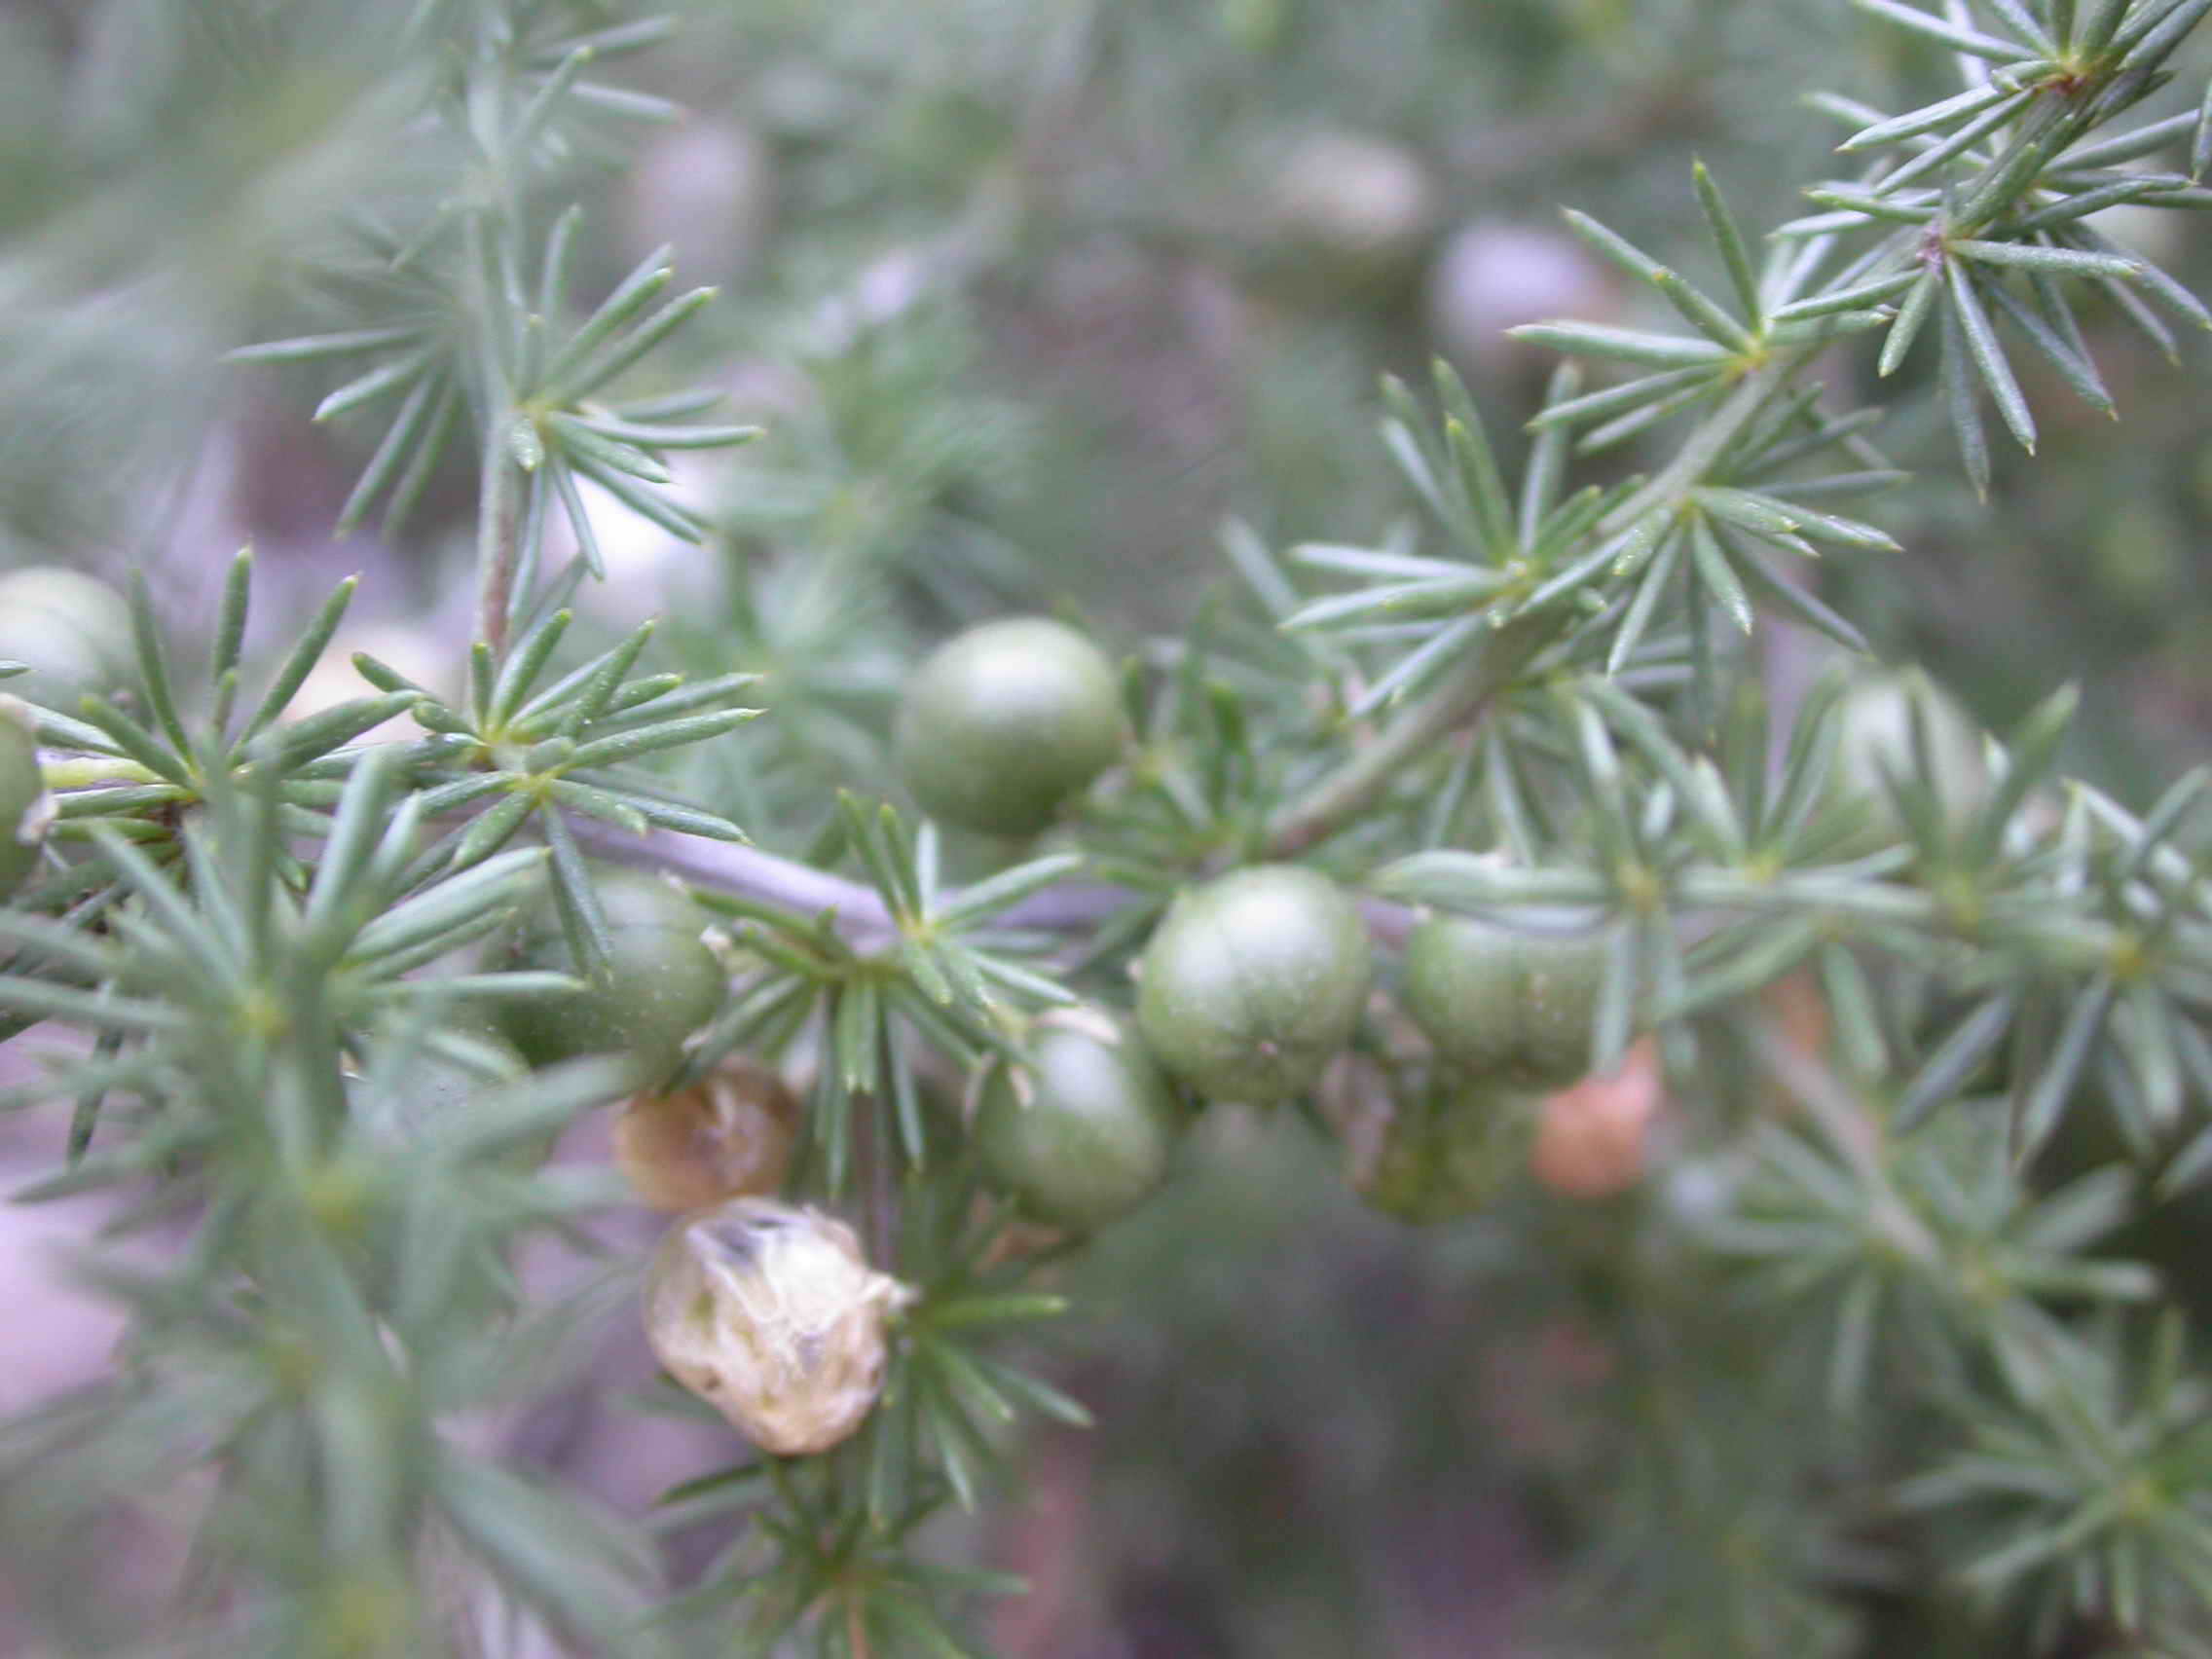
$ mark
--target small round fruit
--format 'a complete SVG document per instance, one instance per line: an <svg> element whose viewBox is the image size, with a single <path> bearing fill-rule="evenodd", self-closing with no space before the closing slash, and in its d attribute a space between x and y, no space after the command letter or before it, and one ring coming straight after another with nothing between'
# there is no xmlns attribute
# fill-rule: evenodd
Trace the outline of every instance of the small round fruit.
<svg viewBox="0 0 2212 1659"><path fill-rule="evenodd" d="M1417 251L1430 229L1437 203L1436 187L1417 154L1391 141L1362 132L1327 129L1309 132L1287 147L1279 158L1279 173L1266 194L1268 218L1278 236L1304 251L1365 268L1391 265Z"/></svg>
<svg viewBox="0 0 2212 1659"><path fill-rule="evenodd" d="M702 939L700 917L688 898L660 877L621 870L595 871L593 885L608 926L613 950L606 971L575 994L499 1004L500 1029L534 1066L545 1066L590 1054L627 1054L642 1082L656 1082L674 1068L683 1040L715 1014L725 992L722 969ZM549 894L524 923L512 944L508 967L580 975Z"/></svg>
<svg viewBox="0 0 2212 1659"><path fill-rule="evenodd" d="M665 1237L646 1273L644 1317L648 1344L675 1380L718 1409L763 1452L788 1456L821 1452L846 1438L860 1426L882 1389L888 1317L912 1298L904 1285L867 1267L853 1229L817 1211L746 1197L677 1221Z"/></svg>
<svg viewBox="0 0 2212 1659"><path fill-rule="evenodd" d="M0 576L0 658L26 662L33 672L8 681L6 688L30 700L70 711L84 692L108 692L131 680L134 657L133 632L128 602L114 588L92 576L63 567L26 567Z"/></svg>
<svg viewBox="0 0 2212 1659"><path fill-rule="evenodd" d="M14 892L36 866L44 838L55 816L55 803L46 790L38 758L35 730L30 710L17 697L0 694L0 898Z"/></svg>
<svg viewBox="0 0 2212 1659"><path fill-rule="evenodd" d="M1179 896L1147 944L1140 966L1138 1017L1142 1035L1162 1066L1203 1096L1271 1106L1310 1088L1355 1028L1372 977L1372 956L1365 927L1354 900L1328 877L1297 866L1262 866L1239 869Z"/></svg>
<svg viewBox="0 0 2212 1659"><path fill-rule="evenodd" d="M1054 620L1027 617L990 622L969 630L942 645L924 662L908 685L895 734L898 765L918 801L929 815L962 828L1008 836L1030 835L1048 827L1065 801L1113 763L1121 752L1123 714L1117 678L1111 662L1085 636Z"/></svg>
<svg viewBox="0 0 2212 1659"><path fill-rule="evenodd" d="M668 1093L639 1093L626 1104L613 1128L613 1157L642 1201L652 1208L672 1212L691 1210L740 1197L771 1195L779 1189L789 1169L800 1119L800 1104L779 1074L742 1054L732 1054L694 1084Z"/></svg>
<svg viewBox="0 0 2212 1659"><path fill-rule="evenodd" d="M995 1069L982 1089L974 1132L978 1154L991 1178L1036 1219L1079 1231L1092 1230L1137 1206L1162 1182L1182 1122L1182 1111L1169 1084L1133 1030L1095 1010L1080 1010L1040 1017L1021 1065Z"/></svg>
<svg viewBox="0 0 2212 1659"><path fill-rule="evenodd" d="M1471 1075L1523 1088L1560 1088L1589 1072L1591 1030L1607 965L1607 943L1595 936L1533 934L1467 918L1438 914L1418 925L1405 947L1403 996L1406 1009L1443 1056Z"/></svg>
<svg viewBox="0 0 2212 1659"><path fill-rule="evenodd" d="M1437 1070L1399 1088L1395 1113L1382 1134L1371 1166L1354 1182L1373 1204L1404 1221L1422 1226L1457 1219L1491 1207L1525 1176L1532 1128L1539 1122L1537 1096L1472 1083L1447 1070Z"/></svg>
<svg viewBox="0 0 2212 1659"><path fill-rule="evenodd" d="M1622 289L1611 268L1593 256L1580 241L1548 226L1531 226L1494 219L1475 219L1446 238L1426 280L1426 311L1429 329L1439 348L1456 361L1493 376L1552 361L1547 353L1507 332L1512 328L1565 315L1605 322L1621 318L1626 309Z"/></svg>
<svg viewBox="0 0 2212 1659"><path fill-rule="evenodd" d="M1640 1184L1647 1164L1649 1129L1663 1103L1663 1079L1655 1046L1648 1037L1632 1048L1619 1070L1602 1078L1593 1076L1543 1098L1529 1160L1538 1181L1553 1194L1589 1201L1617 1196Z"/></svg>

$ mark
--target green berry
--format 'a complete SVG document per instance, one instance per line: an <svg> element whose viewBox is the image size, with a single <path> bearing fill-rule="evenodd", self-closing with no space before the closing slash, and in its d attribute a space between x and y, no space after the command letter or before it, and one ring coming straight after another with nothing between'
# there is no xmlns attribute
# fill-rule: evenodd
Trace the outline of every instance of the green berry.
<svg viewBox="0 0 2212 1659"><path fill-rule="evenodd" d="M38 758L35 733L29 709L17 697L0 695L0 897L15 891L36 866L44 838L55 815L55 802L46 790Z"/></svg>
<svg viewBox="0 0 2212 1659"><path fill-rule="evenodd" d="M0 658L26 662L32 672L6 682L8 689L30 700L68 711L85 692L106 693L132 680L135 653L129 603L113 587L92 576L62 567L26 567L0 576Z"/></svg>
<svg viewBox="0 0 2212 1659"><path fill-rule="evenodd" d="M1444 1056L1471 1076L1511 1088L1551 1089L1572 1082L1590 1071L1593 1019L1606 971L1607 942L1590 935L1542 935L1456 916L1433 916L1416 928L1405 950L1403 995L1406 1010Z"/></svg>
<svg viewBox="0 0 2212 1659"><path fill-rule="evenodd" d="M1205 1096L1270 1106L1309 1088L1356 1026L1372 978L1368 935L1353 898L1324 875L1296 866L1261 866L1235 871L1179 897L1154 934L1140 966L1138 1018L1145 1040L1169 1072Z"/></svg>
<svg viewBox="0 0 2212 1659"><path fill-rule="evenodd" d="M656 1083L675 1067L683 1039L714 1014L725 994L722 967L702 940L700 916L687 898L659 877L626 871L599 871L592 882L608 923L612 948L607 970L576 994L500 1004L500 1027L528 1061L540 1067L594 1053L630 1055L641 1083ZM580 974L549 894L519 929L504 965L512 968Z"/></svg>
<svg viewBox="0 0 2212 1659"><path fill-rule="evenodd" d="M1489 1208L1524 1178L1541 1099L1535 1095L1475 1084L1442 1071L1398 1089L1393 1116L1382 1130L1362 1189L1372 1203L1402 1220L1422 1226L1456 1219Z"/></svg>
<svg viewBox="0 0 2212 1659"><path fill-rule="evenodd" d="M1110 661L1083 634L1048 618L1013 618L973 627L929 656L909 683L895 734L898 766L925 812L962 828L1007 836L1032 835L1049 826L1063 804L1114 762L1121 751L1123 713L1117 677Z"/></svg>
<svg viewBox="0 0 2212 1659"><path fill-rule="evenodd" d="M1163 1181L1184 1116L1172 1088L1133 1029L1088 1009L1041 1018L1019 1066L995 1069L982 1090L974 1132L977 1151L991 1179L1039 1220L1080 1231L1092 1230L1137 1206Z"/></svg>

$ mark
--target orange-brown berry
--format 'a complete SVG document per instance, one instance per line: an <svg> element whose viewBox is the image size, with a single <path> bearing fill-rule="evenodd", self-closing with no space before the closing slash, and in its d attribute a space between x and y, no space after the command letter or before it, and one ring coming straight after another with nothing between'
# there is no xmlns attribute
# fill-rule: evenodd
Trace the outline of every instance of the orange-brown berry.
<svg viewBox="0 0 2212 1659"><path fill-rule="evenodd" d="M774 1195L788 1172L800 1120L799 1102L776 1072L743 1055L731 1055L693 1085L663 1094L642 1093L630 1098L613 1125L613 1157L643 1204L671 1213L695 1209L739 1197Z"/></svg>

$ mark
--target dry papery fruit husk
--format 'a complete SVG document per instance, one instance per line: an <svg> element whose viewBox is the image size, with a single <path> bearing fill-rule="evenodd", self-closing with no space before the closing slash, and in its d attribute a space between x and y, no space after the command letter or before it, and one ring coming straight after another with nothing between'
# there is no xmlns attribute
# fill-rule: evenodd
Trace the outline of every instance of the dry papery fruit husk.
<svg viewBox="0 0 2212 1659"><path fill-rule="evenodd" d="M913 1299L910 1289L867 1265L853 1229L820 1211L745 1197L685 1217L672 1226L647 1272L644 1323L649 1345L674 1379L716 1408L762 1451L785 1456L822 1452L857 1431L881 1391L887 1359L889 1319Z"/></svg>

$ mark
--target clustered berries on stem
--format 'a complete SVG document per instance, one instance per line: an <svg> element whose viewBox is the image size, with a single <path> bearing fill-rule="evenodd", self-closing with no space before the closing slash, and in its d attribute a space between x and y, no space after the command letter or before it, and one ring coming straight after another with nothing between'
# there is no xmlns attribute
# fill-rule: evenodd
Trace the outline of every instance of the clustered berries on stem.
<svg viewBox="0 0 2212 1659"><path fill-rule="evenodd" d="M1088 1006L1050 1009L1021 1021L1011 1051L988 1058L971 1088L970 1130L981 1171L1027 1220L1081 1235L1126 1216L1163 1184L1195 1099L1269 1109L1315 1090L1333 1064L1368 1064L1374 1124L1345 1123L1349 1177L1378 1206L1411 1222L1449 1220L1492 1201L1530 1171L1564 1197L1604 1197L1635 1184L1657 1080L1646 1049L1636 1073L1540 1098L1585 1077L1606 942L1584 934L1546 936L1454 916L1423 919L1406 943L1400 999L1425 1048L1384 1069L1346 1053L1369 1012L1376 949L1357 902L1325 874L1300 866L1261 865L1233 870L1177 895L1136 961L1134 1014ZM673 1228L654 1268L647 1328L672 1372L771 1450L829 1445L861 1425L880 1366L883 1322L900 1305L864 1272L827 1270L834 1257L860 1262L858 1237L818 1218L770 1224L756 1198L774 1191L788 1164L795 1107L774 1073L739 1054L683 1088L634 1096L615 1126L616 1155L644 1202L696 1214ZM1062 623L987 623L941 647L917 673L901 724L903 764L914 789L986 833L1032 834L1111 764L1120 737L1120 694L1104 655ZM591 1004L551 1004L566 1054L625 1039L659 1072L705 1006L654 995L669 1020L628 1024ZM617 933L686 988L696 935L649 883L631 882L608 903ZM793 1301L870 1358L814 1373L761 1359L775 1385L713 1356L724 1348L755 1355L786 1345ZM828 1398L800 1429L777 1417L801 1411L815 1388ZM762 1243L828 1238L832 1249L770 1249ZM1642 1104L1632 1111L1606 1105L1625 1088Z"/></svg>
<svg viewBox="0 0 2212 1659"><path fill-rule="evenodd" d="M618 1652L650 1620L600 1593L618 1549L459 1437L539 1337L509 1252L593 1198L535 1165L574 1115L622 1097L613 1150L643 1202L674 1218L645 1276L645 1339L673 1377L767 1454L670 1494L745 1524L692 1599L718 1649L959 1653L950 1607L981 1586L907 1549L943 1503L975 1504L1001 1426L1028 1411L1080 1424L1085 1410L975 1339L1065 1308L1034 1284L1037 1228L1064 1245L1141 1210L1199 1111L1314 1112L1339 1137L1346 1181L1382 1211L1423 1224L1489 1209L1519 1185L1600 1206L1641 1186L1673 1076L1715 1087L1679 1124L1688 1179L1559 1231L1657 1245L1580 1263L1629 1303L1617 1347L1643 1439L1594 1508L1663 1536L1586 1552L1725 1634L1670 1652L1799 1643L1839 1574L1887 1582L1897 1541L1928 1592L1961 1537L1965 1581L2025 1604L2035 1639L2194 1652L2206 1602L2201 1406L2178 1296L2112 1239L2211 1174L2208 895L2189 839L2206 775L2184 778L2142 816L2054 770L2072 701L2055 694L1995 744L1919 677L1824 677L1782 743L1745 681L1764 615L1867 649L1792 562L1898 549L1886 531L1830 509L1902 478L1818 377L1847 336L1882 330L1885 376L1927 343L1970 480L1990 487L1985 403L2032 449L2016 349L2108 412L2088 340L2116 319L2175 350L2153 304L2212 329L2212 311L2095 227L2103 206L2205 205L2212 102L2097 132L2162 88L2212 0L1860 0L1959 72L1964 92L1896 117L1832 98L1865 166L1754 250L1702 165L1691 178L1723 283L1711 291L1580 213L1572 232L1678 323L1538 321L1515 338L1575 358L1552 379L1515 489L1457 376L1435 374L1437 416L1386 380L1382 435L1419 509L1405 535L1272 552L1236 525L1223 542L1250 599L1124 673L1072 626L1014 616L948 640L907 684L889 751L925 823L830 792L803 737L726 790L668 770L751 719L736 671L694 682L642 663L650 623L576 661L570 605L605 565L593 520L607 500L686 542L715 528L679 491L671 454L749 442L753 426L691 424L718 395L627 382L713 294L667 297L668 250L648 254L580 317L568 302L579 206L543 220L541 190L660 100L583 78L665 30L516 0L423 0L386 36L419 224L345 215L368 275L342 326L241 354L344 375L320 414L388 413L340 527L381 502L396 527L462 442L479 476L476 644L440 691L364 651L350 659L376 694L303 707L348 605L345 583L242 703L249 559L234 565L202 665L175 667L149 599L50 569L1 578L0 759L0 1008L16 1029L55 1019L87 1040L10 1102L73 1097L63 1192L105 1183L200 1229L174 1273L107 1275L139 1317L111 1399L62 1421L61 1478L6 1480L64 1502L82 1471L214 1463L199 1646L380 1655L428 1650L410 1565L448 1537L584 1651ZM1260 289L1405 276L1439 206L1424 169L1323 136L1255 216ZM830 624L758 659L835 681L858 663L838 590ZM2044 1167L2100 1111L2132 1161L2049 1189ZM762 851L704 800L757 790L774 831L814 836L805 863ZM1574 460L1666 433L1673 451L1575 488ZM1805 1354L1823 1345L1832 1428L1800 1449ZM842 760L874 736L780 683L786 712L831 714ZM1820 1005L1800 1028L1764 998L1791 977ZM1779 1438L1752 1437L1762 1390L1788 1395ZM1899 1510L1966 1514L1909 1539Z"/></svg>

